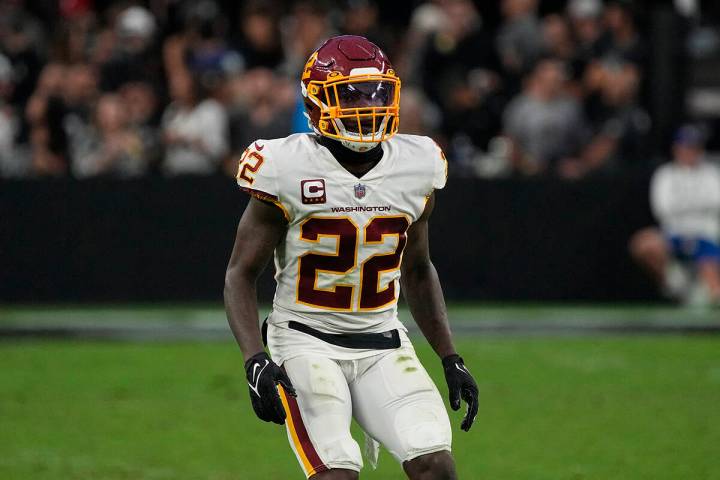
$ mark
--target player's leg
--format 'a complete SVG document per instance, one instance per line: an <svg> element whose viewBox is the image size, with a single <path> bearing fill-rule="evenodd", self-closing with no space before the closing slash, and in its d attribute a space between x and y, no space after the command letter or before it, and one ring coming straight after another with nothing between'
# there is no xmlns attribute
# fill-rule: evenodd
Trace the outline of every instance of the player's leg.
<svg viewBox="0 0 720 480"><path fill-rule="evenodd" d="M629 245L629 250L631 255L636 262L648 271L659 284L663 285L665 281L666 268L669 258L669 251L667 243L661 232L655 228L645 228L635 233L631 238Z"/></svg>
<svg viewBox="0 0 720 480"><path fill-rule="evenodd" d="M358 374L350 384L350 390L353 400L353 414L362 428L375 439L385 446L403 466L410 479L455 479L455 466L450 452L451 440L451 430L447 412L437 389L417 357L412 347L408 345L384 354L358 361Z"/></svg>
<svg viewBox="0 0 720 480"><path fill-rule="evenodd" d="M402 464L406 473L411 480L456 480L457 476L455 472L454 461L449 451L442 451L419 456Z"/></svg>
<svg viewBox="0 0 720 480"><path fill-rule="evenodd" d="M716 262L707 262L700 262L698 268L698 273L701 280L707 289L712 302L720 302L720 263Z"/></svg>
<svg viewBox="0 0 720 480"><path fill-rule="evenodd" d="M358 472L352 470L340 469L334 469L313 475L309 480L357 480L359 477Z"/></svg>
<svg viewBox="0 0 720 480"><path fill-rule="evenodd" d="M666 297L680 301L687 301L692 293L692 271L684 262L692 258L691 254L688 250L688 240L680 237L672 237L668 238L656 228L647 228L637 232L631 239L629 246L630 252L636 262L652 275Z"/></svg>
<svg viewBox="0 0 720 480"><path fill-rule="evenodd" d="M711 242L700 240L698 248L698 274L700 279L703 283L708 292L711 301L715 303L720 302L720 246Z"/></svg>
<svg viewBox="0 0 720 480"><path fill-rule="evenodd" d="M297 398L280 393L287 413L286 426L290 443L306 476L315 480L353 480L358 478L357 472L362 468L362 460L359 447L352 437L350 431L352 412L351 398L346 378L341 368L335 361L322 356L302 356L285 361L283 365L297 393Z"/></svg>

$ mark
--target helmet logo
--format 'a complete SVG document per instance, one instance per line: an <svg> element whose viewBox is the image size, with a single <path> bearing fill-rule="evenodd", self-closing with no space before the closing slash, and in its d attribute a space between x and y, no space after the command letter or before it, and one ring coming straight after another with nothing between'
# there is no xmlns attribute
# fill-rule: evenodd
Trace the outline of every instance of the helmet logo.
<svg viewBox="0 0 720 480"><path fill-rule="evenodd" d="M302 75L302 80L305 80L311 77L311 70L316 61L318 56L318 52L316 51L311 55L306 64Z"/></svg>

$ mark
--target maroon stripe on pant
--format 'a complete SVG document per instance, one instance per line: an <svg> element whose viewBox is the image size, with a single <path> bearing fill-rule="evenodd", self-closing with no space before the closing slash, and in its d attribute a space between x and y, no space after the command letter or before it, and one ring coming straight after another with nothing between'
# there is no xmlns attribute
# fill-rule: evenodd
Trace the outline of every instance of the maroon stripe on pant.
<svg viewBox="0 0 720 480"><path fill-rule="evenodd" d="M323 463L313 445L303 422L297 402L297 398L287 395L287 402L290 410L289 414L292 416L292 420L295 427L295 432L301 444L302 450L312 466L314 473L319 473L330 469Z"/></svg>

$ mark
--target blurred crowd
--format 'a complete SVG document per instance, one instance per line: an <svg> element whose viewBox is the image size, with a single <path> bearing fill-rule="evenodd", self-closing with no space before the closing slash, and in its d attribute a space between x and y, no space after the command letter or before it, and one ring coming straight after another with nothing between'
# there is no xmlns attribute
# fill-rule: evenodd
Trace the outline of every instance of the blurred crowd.
<svg viewBox="0 0 720 480"><path fill-rule="evenodd" d="M364 35L387 51L403 81L401 96L401 132L434 136L445 148L457 174L490 176L554 174L568 179L625 169L647 160L646 139L652 123L643 102L648 45L638 26L638 12L629 1L569 0L542 14L537 0L500 0L500 22L487 22L472 0L436 0L410 4L403 26L386 22L379 0L299 1L248 0L231 8L214 0L178 0L95 2L88 0L41 2L0 0L0 177L71 176L75 177L163 175L233 173L239 153L254 139L279 137L308 130L299 95L299 74L309 54L330 36L342 33Z"/></svg>

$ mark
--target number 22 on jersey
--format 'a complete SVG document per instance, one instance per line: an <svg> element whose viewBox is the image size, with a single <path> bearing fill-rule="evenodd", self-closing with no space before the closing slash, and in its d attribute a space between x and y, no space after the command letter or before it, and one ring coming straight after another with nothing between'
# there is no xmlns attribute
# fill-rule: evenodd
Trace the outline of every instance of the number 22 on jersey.
<svg viewBox="0 0 720 480"><path fill-rule="evenodd" d="M248 147L243 154L239 162L238 171L235 179L241 180L239 179L245 180L248 184L252 185L255 179L253 174L257 173L257 172L264 162L263 156L255 151L251 151Z"/></svg>
<svg viewBox="0 0 720 480"><path fill-rule="evenodd" d="M406 216L380 216L372 218L363 228L363 243L359 244L359 228L349 217L311 217L304 221L300 228L300 240L318 244L322 236L336 239L336 253L320 253L311 251L299 257L297 293L297 302L322 309L341 311L352 311L355 290L359 288L359 310L376 310L396 301L395 282L391 280L384 288L380 284L381 273L391 272L400 268L402 253L407 241L406 233L410 223ZM360 265L360 285L336 283L329 289L317 288L318 273L342 275L350 273L357 267L358 245L376 245L383 244L387 237L397 237L397 246L393 250L371 256Z"/></svg>

